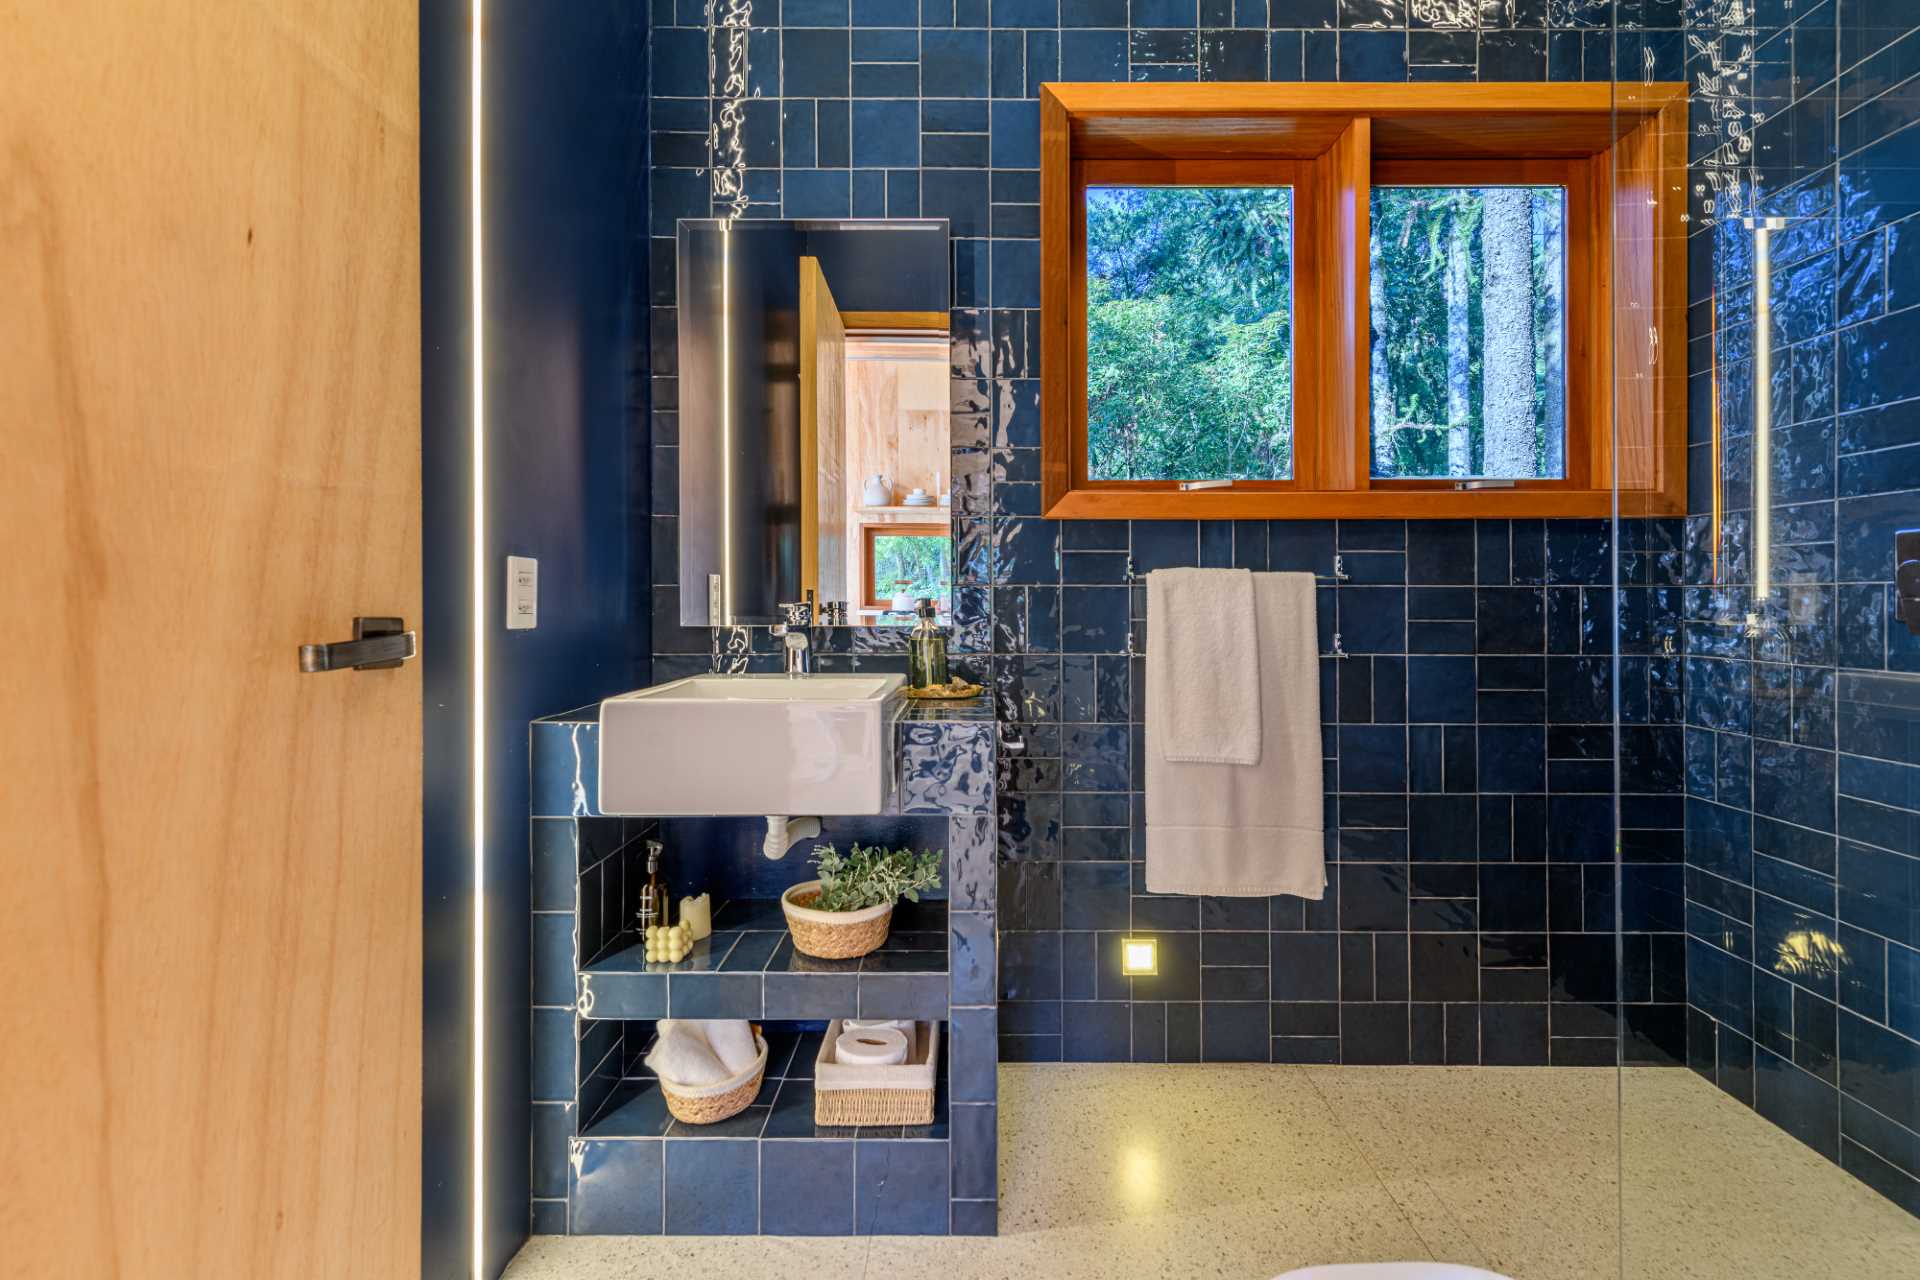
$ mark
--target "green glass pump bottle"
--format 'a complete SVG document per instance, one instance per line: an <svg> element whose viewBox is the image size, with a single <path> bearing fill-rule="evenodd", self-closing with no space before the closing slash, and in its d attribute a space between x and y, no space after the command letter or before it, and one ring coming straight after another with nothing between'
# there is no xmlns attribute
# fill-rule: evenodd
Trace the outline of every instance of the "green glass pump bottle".
<svg viewBox="0 0 1920 1280"><path fill-rule="evenodd" d="M909 640L910 686L916 690L948 685L949 680L946 634L937 624L936 606L933 598L920 598L917 607L918 620Z"/></svg>

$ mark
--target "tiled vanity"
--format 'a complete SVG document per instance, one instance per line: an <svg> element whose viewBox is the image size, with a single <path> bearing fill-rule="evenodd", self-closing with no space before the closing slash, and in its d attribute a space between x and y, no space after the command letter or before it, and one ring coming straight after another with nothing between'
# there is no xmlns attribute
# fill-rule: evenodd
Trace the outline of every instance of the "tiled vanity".
<svg viewBox="0 0 1920 1280"><path fill-rule="evenodd" d="M823 961L799 955L787 934L773 884L809 878L805 844L773 863L758 854L760 823L750 819L658 819L603 816L598 805L598 705L537 721L531 726L532 1000L532 1231L537 1234L994 1234L997 1220L995 727L985 700L908 706L894 728L898 770L892 813L871 819L829 819L822 839L884 840L947 848L942 898L898 905L887 944L861 960ZM904 1017L945 1023L934 1122L925 1127L828 1128L813 1123L813 1066L827 1020L847 1016ZM771 1055L761 1092L746 1112L713 1126L674 1122L642 1061L658 1018L747 1018L763 1025ZM714 933L678 964L648 963L631 926L647 838L666 840L675 895L699 887L715 894Z"/></svg>

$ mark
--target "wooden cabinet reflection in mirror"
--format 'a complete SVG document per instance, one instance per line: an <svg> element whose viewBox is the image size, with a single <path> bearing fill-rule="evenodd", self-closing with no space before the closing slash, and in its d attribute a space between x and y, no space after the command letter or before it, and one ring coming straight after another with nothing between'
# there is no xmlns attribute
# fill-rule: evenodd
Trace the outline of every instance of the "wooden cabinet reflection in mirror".
<svg viewBox="0 0 1920 1280"><path fill-rule="evenodd" d="M850 601L853 623L911 621L911 600L932 596L943 614L949 611L951 590L951 528L947 490L949 451L948 345L945 314L840 313L814 258L801 259L801 375L803 455L817 459L817 483L804 493L802 578L819 602ZM899 598L909 601L904 613L894 607Z"/></svg>

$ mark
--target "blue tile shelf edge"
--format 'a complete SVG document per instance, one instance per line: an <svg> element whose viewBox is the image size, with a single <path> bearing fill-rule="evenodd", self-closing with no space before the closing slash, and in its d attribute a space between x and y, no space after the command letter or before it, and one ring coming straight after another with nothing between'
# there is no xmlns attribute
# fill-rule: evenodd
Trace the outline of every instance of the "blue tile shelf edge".
<svg viewBox="0 0 1920 1280"><path fill-rule="evenodd" d="M530 858L533 882L531 1230L536 1234L997 1234L997 897L996 740L992 709L984 700L912 705L897 722L896 814L947 817L947 901L900 905L888 945L858 962L819 962L795 954L775 902L744 900L719 905L713 938L677 965L648 964L634 951L626 869L655 820L604 815L598 805L598 705L538 720L530 725ZM719 1125L696 1129L672 1122L643 1066L645 1024L662 1017L735 1017L801 1023L862 1014L946 1021L935 1124L924 1128L830 1129L813 1126L811 1067L818 1037L775 1031L766 1082L749 1111Z"/></svg>

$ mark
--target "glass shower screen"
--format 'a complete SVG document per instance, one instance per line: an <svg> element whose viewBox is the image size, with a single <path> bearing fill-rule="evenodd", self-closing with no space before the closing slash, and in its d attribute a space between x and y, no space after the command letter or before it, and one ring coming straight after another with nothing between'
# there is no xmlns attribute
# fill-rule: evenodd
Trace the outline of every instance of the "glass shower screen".
<svg viewBox="0 0 1920 1280"><path fill-rule="evenodd" d="M1617 834L1611 889L1617 947L1615 1025L1620 1061L1620 1275L1645 1280L1674 1275L1831 1277L1920 1275L1920 722L1920 642L1898 616L1895 535L1920 524L1920 150L1920 9L1907 4L1693 0L1666 9L1679 28L1636 28L1620 3L1612 42L1623 95L1638 81L1686 80L1690 96L1687 208L1687 510L1659 513L1621 489L1614 518L1611 653ZM1615 413L1626 417L1662 388L1628 336L1614 372ZM1643 332L1637 300L1615 290L1616 333ZM1616 172L1616 235L1631 234L1630 174Z"/></svg>

